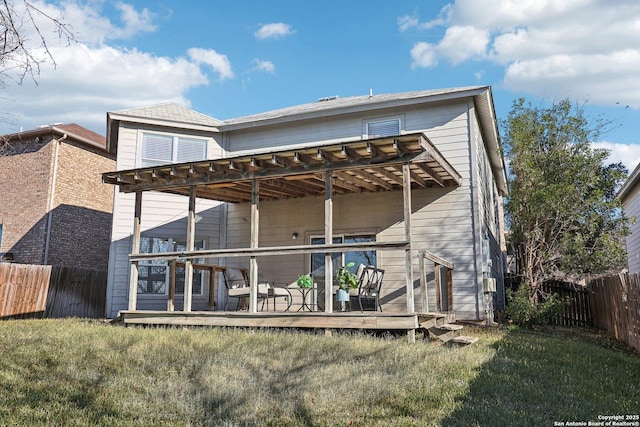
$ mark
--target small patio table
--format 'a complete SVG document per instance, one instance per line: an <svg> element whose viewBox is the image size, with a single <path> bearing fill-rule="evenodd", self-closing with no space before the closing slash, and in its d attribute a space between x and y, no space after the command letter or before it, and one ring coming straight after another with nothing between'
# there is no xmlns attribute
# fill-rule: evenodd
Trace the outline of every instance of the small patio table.
<svg viewBox="0 0 640 427"><path fill-rule="evenodd" d="M297 311L303 311L301 310L312 311L317 311L317 287L315 282L312 287L306 288L295 285L290 285L287 289L294 290L298 290L301 295L301 302L300 306ZM307 301L310 297L311 301Z"/></svg>

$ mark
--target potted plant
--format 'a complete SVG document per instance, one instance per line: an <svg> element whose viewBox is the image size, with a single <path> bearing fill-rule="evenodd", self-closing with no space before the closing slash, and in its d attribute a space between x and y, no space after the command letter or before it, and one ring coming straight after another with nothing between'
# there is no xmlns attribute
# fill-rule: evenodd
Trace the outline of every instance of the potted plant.
<svg viewBox="0 0 640 427"><path fill-rule="evenodd" d="M349 301L349 290L357 288L357 279L356 275L348 270L355 265L354 262L350 262L345 266L341 266L338 270L336 274L336 280L338 281L339 287L337 294L337 300L341 302Z"/></svg>
<svg viewBox="0 0 640 427"><path fill-rule="evenodd" d="M310 274L303 274L298 277L296 283L300 288L311 288L313 284L313 282L312 278Z"/></svg>

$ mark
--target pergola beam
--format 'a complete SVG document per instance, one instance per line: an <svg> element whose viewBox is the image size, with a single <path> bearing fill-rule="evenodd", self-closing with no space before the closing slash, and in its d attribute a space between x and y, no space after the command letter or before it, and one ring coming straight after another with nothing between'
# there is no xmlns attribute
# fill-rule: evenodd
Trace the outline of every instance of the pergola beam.
<svg viewBox="0 0 640 427"><path fill-rule="evenodd" d="M190 186L197 186L197 197L201 197L230 202L250 202L250 182L254 179L285 183L299 176L319 175L319 188L307 191L302 195L298 192L283 192L271 194L264 192L261 197L274 199L317 195L325 190L323 179L325 171L330 170L338 177L355 186L346 185L341 191L347 192L376 191L390 191L402 185L401 175L390 168L398 171L402 163L411 162L412 181L423 187L434 185L459 184L461 178L421 132L393 137L341 143L261 154L252 154L226 158L103 173L103 181L120 186L120 191L129 192L154 190L186 195ZM237 191L224 190L225 185L249 184Z"/></svg>

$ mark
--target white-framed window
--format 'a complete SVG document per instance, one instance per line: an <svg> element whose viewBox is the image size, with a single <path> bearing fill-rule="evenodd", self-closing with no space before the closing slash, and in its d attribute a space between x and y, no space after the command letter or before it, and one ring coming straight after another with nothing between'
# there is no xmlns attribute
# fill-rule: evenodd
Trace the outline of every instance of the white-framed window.
<svg viewBox="0 0 640 427"><path fill-rule="evenodd" d="M140 138L138 167L144 167L155 166L173 163L180 163L192 161L205 160L207 157L207 139L148 132L142 132Z"/></svg>
<svg viewBox="0 0 640 427"><path fill-rule="evenodd" d="M354 266L348 269L355 274L360 264L377 267L377 251L352 251L354 252L337 253L333 253L332 258L334 275L340 266L347 265L353 261ZM320 287L324 286L325 280L325 256L322 252L321 254L312 254L310 270L314 278L314 282L318 283ZM361 233L363 234L343 235L333 235L333 243L349 243L376 242L376 234ZM325 240L323 236L312 236L310 244L324 244Z"/></svg>
<svg viewBox="0 0 640 427"><path fill-rule="evenodd" d="M380 137L393 136L401 134L403 126L403 122L402 117L398 116L393 117L365 120L363 128L364 138L375 138Z"/></svg>
<svg viewBox="0 0 640 427"><path fill-rule="evenodd" d="M147 260L149 261L140 262L138 268L138 294L155 295L167 295L168 291L169 273L168 262L163 260ZM172 238L141 237L140 248L140 253L160 253L167 252L186 251L186 243ZM203 281L204 279L202 270L193 270L193 296L199 296L203 295ZM185 276L184 268L176 268L176 294L184 294ZM205 249L205 240L196 240L194 245L196 250L200 250ZM204 259L194 259L194 263L203 263Z"/></svg>

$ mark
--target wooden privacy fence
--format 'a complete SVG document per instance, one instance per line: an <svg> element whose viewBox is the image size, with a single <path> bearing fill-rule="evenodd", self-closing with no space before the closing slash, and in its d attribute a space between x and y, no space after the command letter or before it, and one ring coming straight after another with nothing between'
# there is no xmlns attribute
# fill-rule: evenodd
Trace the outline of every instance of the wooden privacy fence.
<svg viewBox="0 0 640 427"><path fill-rule="evenodd" d="M57 267L8 263L0 263L0 319L14 318L69 317L84 317L99 318L105 315L107 273L103 271L66 267Z"/></svg>
<svg viewBox="0 0 640 427"><path fill-rule="evenodd" d="M568 326L588 326L592 325L591 305L590 304L589 291L586 287L570 283L557 281L549 281L542 284L542 291L547 294L556 294L568 303L562 307L562 312L556 320L554 324Z"/></svg>
<svg viewBox="0 0 640 427"><path fill-rule="evenodd" d="M640 352L640 276L636 274L625 274L593 280L589 285L593 322L594 326L607 331L618 340L623 342Z"/></svg>

